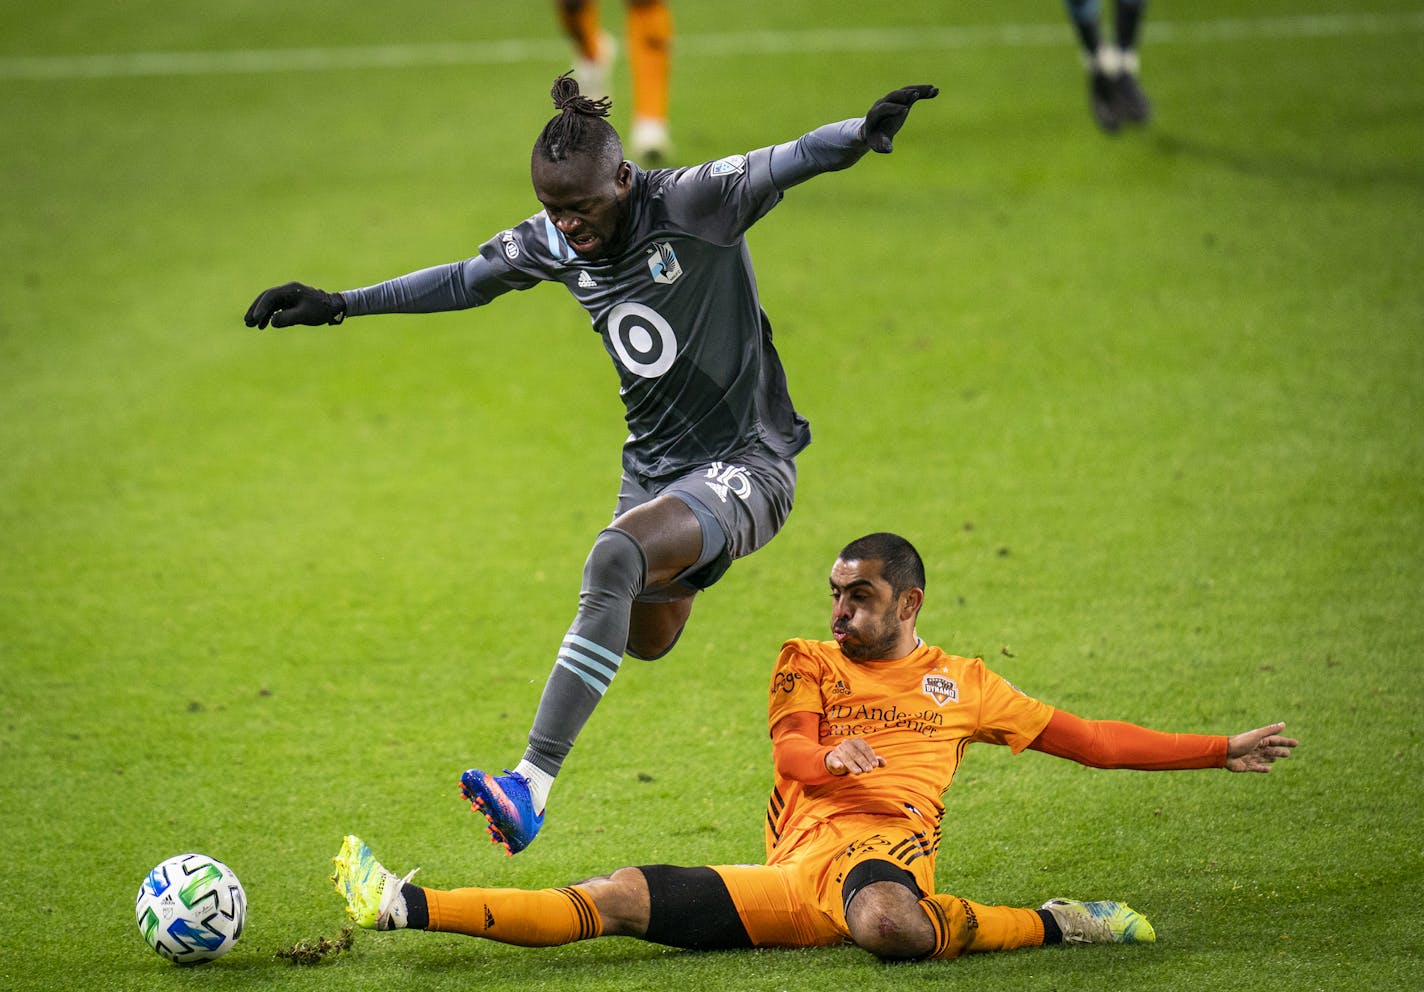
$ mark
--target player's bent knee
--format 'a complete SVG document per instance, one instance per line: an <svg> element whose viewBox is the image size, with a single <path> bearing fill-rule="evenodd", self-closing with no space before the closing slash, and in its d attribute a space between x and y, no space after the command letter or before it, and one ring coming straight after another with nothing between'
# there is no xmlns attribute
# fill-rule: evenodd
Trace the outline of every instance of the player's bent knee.
<svg viewBox="0 0 1424 992"><path fill-rule="evenodd" d="M913 959L926 956L934 950L934 934L928 918L918 904L918 895L898 882L876 882L860 890L847 908L846 919L851 938L857 946L885 960Z"/></svg>
<svg viewBox="0 0 1424 992"><path fill-rule="evenodd" d="M642 938L646 934L649 914L649 893L643 874L638 868L620 868L609 875L587 880L578 884L592 899L601 919L603 936L624 936Z"/></svg>
<svg viewBox="0 0 1424 992"><path fill-rule="evenodd" d="M886 913L866 915L851 930L851 938L856 945L883 960L910 960L923 958L934 950L933 935L921 912L920 919L907 918L906 914Z"/></svg>
<svg viewBox="0 0 1424 992"><path fill-rule="evenodd" d="M641 590L646 581L647 565L645 553L640 543L631 535L624 531L611 527L600 531L586 560L584 571L582 595L596 597L610 593L631 598Z"/></svg>

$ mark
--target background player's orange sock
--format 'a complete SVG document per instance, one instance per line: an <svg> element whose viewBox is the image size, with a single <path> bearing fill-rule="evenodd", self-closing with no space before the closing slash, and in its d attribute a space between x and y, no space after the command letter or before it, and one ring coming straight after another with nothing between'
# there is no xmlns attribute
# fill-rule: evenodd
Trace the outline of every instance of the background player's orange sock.
<svg viewBox="0 0 1424 992"><path fill-rule="evenodd" d="M574 43L581 57L589 61L596 61L599 55L600 24L598 3L593 0L556 0L556 5L561 25L565 32Z"/></svg>
<svg viewBox="0 0 1424 992"><path fill-rule="evenodd" d="M968 953L1008 950L1042 945L1044 938L1044 926L1039 914L1034 910L1000 906L986 906L948 894L936 894L922 899L919 904L929 918L935 933L935 949L930 956L936 958L952 958Z"/></svg>
<svg viewBox="0 0 1424 992"><path fill-rule="evenodd" d="M670 12L663 0L651 0L651 2L629 4L627 11L628 54L634 87L633 111L635 118L665 121L668 113L668 87L673 25Z"/></svg>
<svg viewBox="0 0 1424 992"><path fill-rule="evenodd" d="M451 890L424 889L429 916L428 930L459 933L526 947L554 946L601 936L603 927L602 920L590 896L576 886L538 890L467 888Z"/></svg>

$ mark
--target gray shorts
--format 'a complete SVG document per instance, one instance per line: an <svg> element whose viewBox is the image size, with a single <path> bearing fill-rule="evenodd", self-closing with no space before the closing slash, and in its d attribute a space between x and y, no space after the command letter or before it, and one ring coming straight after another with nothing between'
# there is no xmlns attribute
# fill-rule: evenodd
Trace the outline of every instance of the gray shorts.
<svg viewBox="0 0 1424 992"><path fill-rule="evenodd" d="M657 601L689 595L713 585L725 572L733 560L750 554L769 542L782 527L792 508L797 476L794 458L785 458L759 444L744 449L725 461L717 461L671 479L641 482L624 470L614 518L661 495L673 495L688 505L698 517L704 531L704 555L699 561L673 580L673 590L638 597L644 601Z"/></svg>

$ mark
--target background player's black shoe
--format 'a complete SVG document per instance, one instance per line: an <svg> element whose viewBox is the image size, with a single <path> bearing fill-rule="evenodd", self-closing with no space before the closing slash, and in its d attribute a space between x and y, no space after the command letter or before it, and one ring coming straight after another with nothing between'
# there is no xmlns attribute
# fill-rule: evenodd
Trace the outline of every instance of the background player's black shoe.
<svg viewBox="0 0 1424 992"><path fill-rule="evenodd" d="M1121 121L1119 115L1116 94L1116 78L1095 67L1089 70L1089 96L1090 108L1095 121L1104 132L1115 133L1119 129Z"/></svg>
<svg viewBox="0 0 1424 992"><path fill-rule="evenodd" d="M1120 123L1138 125L1145 124L1151 119L1151 104L1134 73L1125 71L1113 81L1112 102L1116 117Z"/></svg>

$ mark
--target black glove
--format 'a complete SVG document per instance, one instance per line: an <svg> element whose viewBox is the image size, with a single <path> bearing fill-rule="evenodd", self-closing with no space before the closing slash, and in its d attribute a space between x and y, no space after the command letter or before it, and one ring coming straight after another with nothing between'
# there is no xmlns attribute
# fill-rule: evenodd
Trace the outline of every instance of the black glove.
<svg viewBox="0 0 1424 992"><path fill-rule="evenodd" d="M882 154L892 152L893 138L903 125L912 104L920 99L930 99L938 95L938 88L932 85L916 85L902 88L890 93L876 102L866 114L863 130L863 135L871 150Z"/></svg>
<svg viewBox="0 0 1424 992"><path fill-rule="evenodd" d="M262 292L249 308L244 318L247 326L265 329L269 323L274 327L284 327L296 324L311 325L340 324L345 318L345 300L338 294L332 294L298 282L291 282Z"/></svg>

